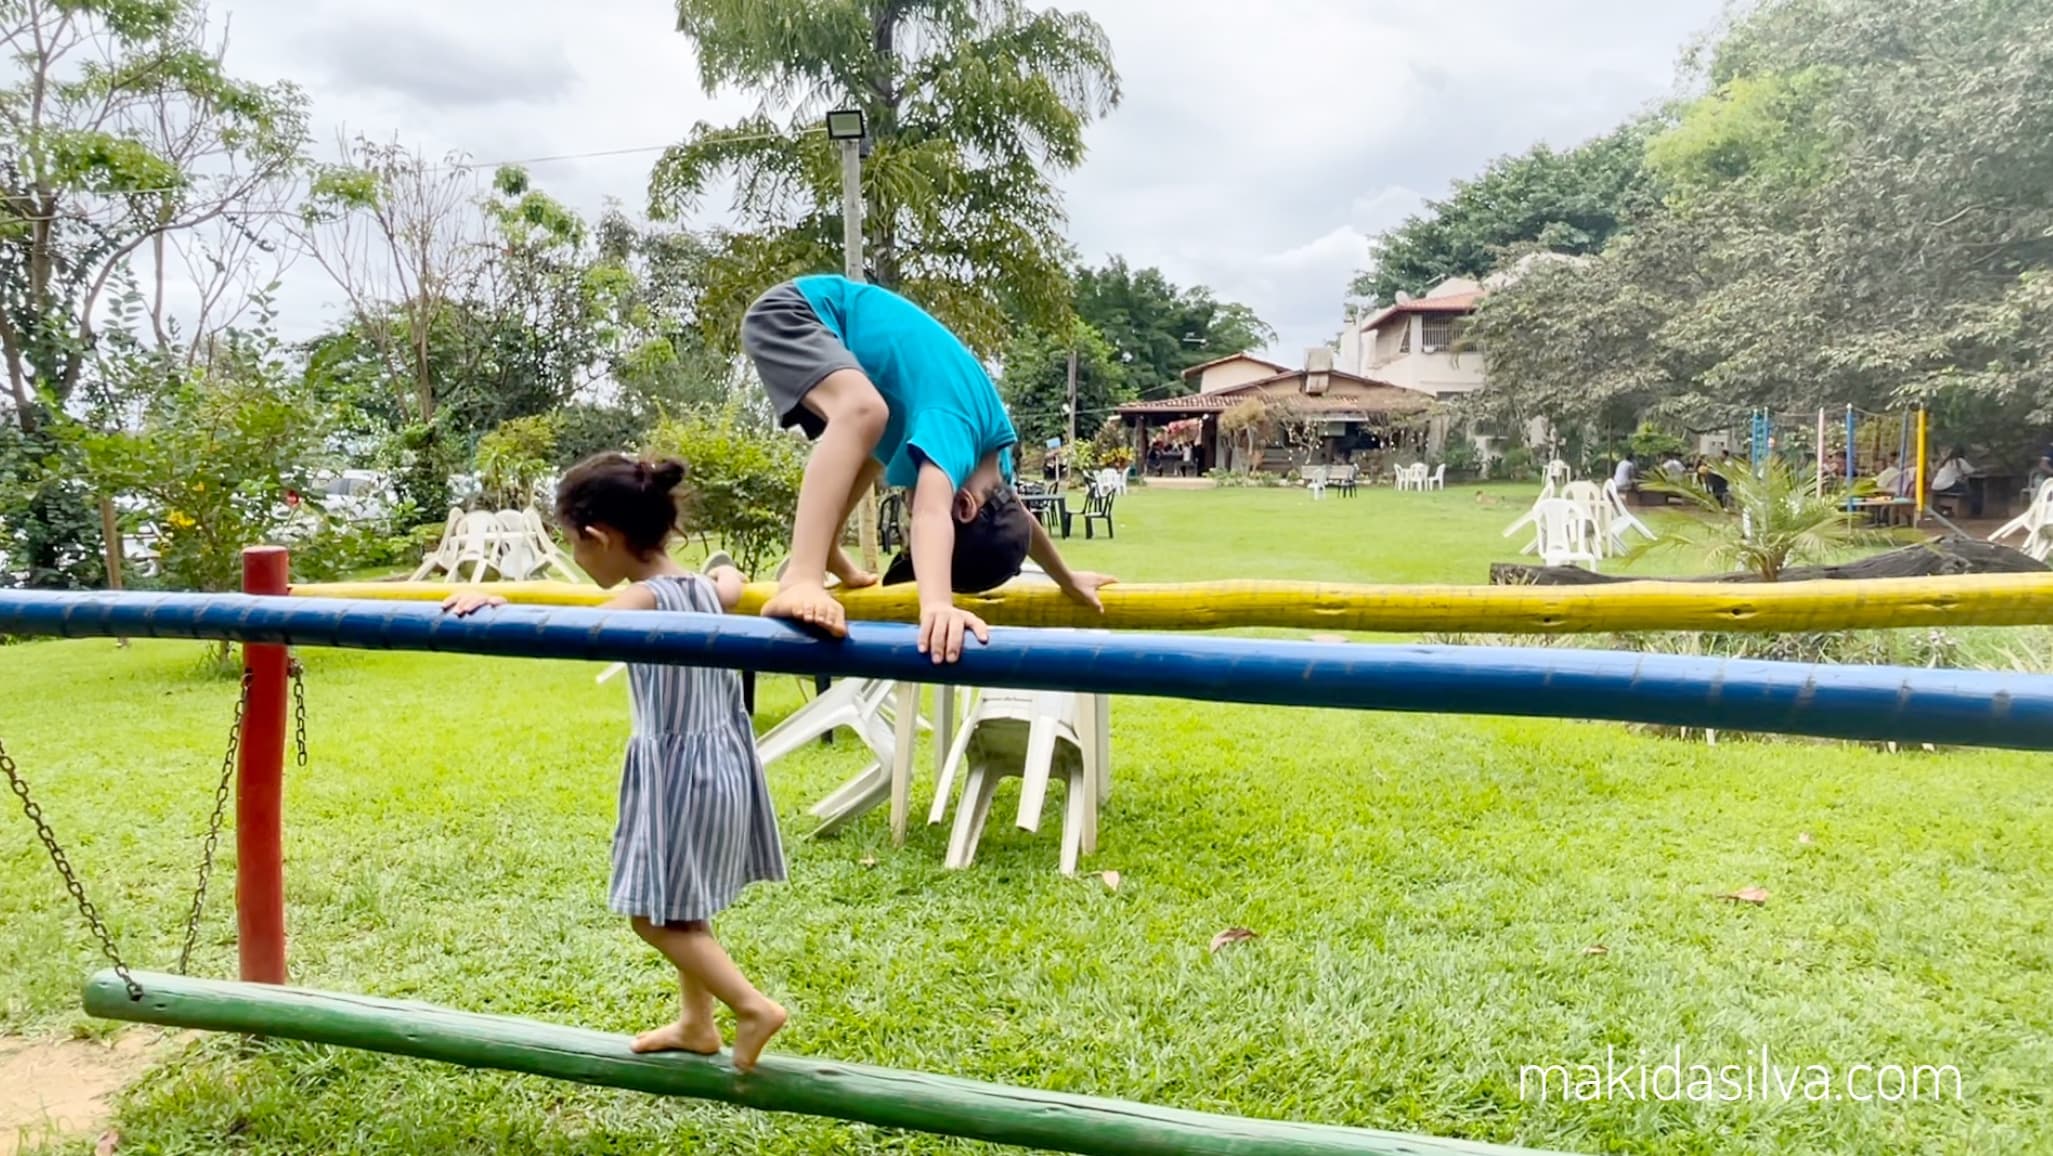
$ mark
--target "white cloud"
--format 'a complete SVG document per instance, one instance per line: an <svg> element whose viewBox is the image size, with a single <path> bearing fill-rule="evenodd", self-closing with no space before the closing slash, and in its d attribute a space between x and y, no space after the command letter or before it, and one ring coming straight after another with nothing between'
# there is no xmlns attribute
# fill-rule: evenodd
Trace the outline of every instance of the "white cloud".
<svg viewBox="0 0 2053 1156"><path fill-rule="evenodd" d="M1123 77L1124 105L1090 131L1091 159L1066 178L1071 237L1088 260L1115 254L1250 304L1279 330L1278 355L1287 358L1331 335L1350 274L1365 258L1364 234L1388 228L1491 158L1543 139L1564 144L1600 132L1671 91L1675 60L1687 39L1717 16L1723 0L1468 0L1458 8L1400 0L1046 0L1087 10L1107 29ZM214 0L233 15L230 70L249 79L293 78L308 89L324 145L338 129L417 144L431 154L460 149L482 162L644 148L648 151L533 165L537 183L590 212L610 198L640 209L654 148L683 138L695 121L727 122L755 107L748 94L703 95L695 56L666 0L590 0L574 10L552 0ZM289 331L317 328L334 296L309 263L292 270L283 299Z"/></svg>

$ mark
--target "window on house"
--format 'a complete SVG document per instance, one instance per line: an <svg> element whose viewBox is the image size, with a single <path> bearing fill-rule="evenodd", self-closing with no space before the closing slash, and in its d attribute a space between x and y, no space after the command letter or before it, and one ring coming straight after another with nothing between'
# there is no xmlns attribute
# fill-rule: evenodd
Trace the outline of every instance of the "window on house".
<svg viewBox="0 0 2053 1156"><path fill-rule="evenodd" d="M1449 352L1457 334L1456 328L1457 318L1450 316L1428 316L1423 321L1422 343L1426 348L1435 352Z"/></svg>

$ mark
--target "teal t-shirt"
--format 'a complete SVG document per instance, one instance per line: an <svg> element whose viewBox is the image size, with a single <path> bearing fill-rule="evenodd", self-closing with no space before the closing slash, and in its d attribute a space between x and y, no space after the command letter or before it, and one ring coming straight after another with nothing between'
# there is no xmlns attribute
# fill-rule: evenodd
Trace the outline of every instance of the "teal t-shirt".
<svg viewBox="0 0 2053 1156"><path fill-rule="evenodd" d="M914 486L921 461L931 461L960 489L983 458L1015 445L1018 436L986 371L960 339L914 303L888 290L834 274L800 277L793 283L823 323L841 340L885 400L890 416L872 455L886 466L886 484L897 487ZM1009 455L1000 455L1005 477L1011 478Z"/></svg>

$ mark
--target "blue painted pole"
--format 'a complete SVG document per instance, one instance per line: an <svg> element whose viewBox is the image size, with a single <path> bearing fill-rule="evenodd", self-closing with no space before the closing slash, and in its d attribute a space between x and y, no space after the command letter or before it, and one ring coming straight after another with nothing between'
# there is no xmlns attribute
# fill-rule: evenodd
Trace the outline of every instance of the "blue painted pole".
<svg viewBox="0 0 2053 1156"><path fill-rule="evenodd" d="M805 675L825 674L962 685L1121 694L1310 707L1592 719L1855 739L2053 750L2053 676L1893 667L1832 666L1545 648L1334 645L1245 639L1039 629L994 629L989 646L972 645L957 664L940 666L918 652L914 627L853 622L846 641L819 640L781 622L757 618L512 606L457 619L428 604L361 600L291 600L234 595L0 592L0 633L86 637L229 639L291 645L460 652L541 658L662 662Z"/></svg>

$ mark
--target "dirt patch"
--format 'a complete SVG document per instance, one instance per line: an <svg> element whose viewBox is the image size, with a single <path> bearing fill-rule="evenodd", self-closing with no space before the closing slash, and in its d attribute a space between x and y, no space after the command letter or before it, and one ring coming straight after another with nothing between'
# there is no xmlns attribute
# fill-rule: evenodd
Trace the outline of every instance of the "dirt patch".
<svg viewBox="0 0 2053 1156"><path fill-rule="evenodd" d="M34 1041L0 1038L0 1156L11 1156L34 1145L60 1137L95 1133L104 1128L111 1116L113 1098L127 1083L142 1073L169 1041L164 1033L133 1029L108 1042L89 1040Z"/></svg>

